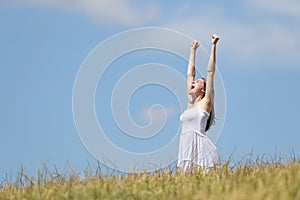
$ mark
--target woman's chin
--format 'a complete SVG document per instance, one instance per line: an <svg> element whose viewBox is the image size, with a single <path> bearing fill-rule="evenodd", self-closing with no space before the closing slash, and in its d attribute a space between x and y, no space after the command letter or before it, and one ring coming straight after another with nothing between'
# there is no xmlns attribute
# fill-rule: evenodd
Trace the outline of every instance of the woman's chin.
<svg viewBox="0 0 300 200"><path fill-rule="evenodd" d="M190 95L195 95L196 90L194 89L190 89L189 92Z"/></svg>
<svg viewBox="0 0 300 200"><path fill-rule="evenodd" d="M190 91L189 94L190 95L194 97L196 96L195 92L194 91Z"/></svg>

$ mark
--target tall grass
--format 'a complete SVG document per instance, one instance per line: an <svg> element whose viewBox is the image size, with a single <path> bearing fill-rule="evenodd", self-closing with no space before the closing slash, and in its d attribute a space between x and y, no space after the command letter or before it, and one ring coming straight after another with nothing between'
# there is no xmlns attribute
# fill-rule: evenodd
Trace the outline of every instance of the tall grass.
<svg viewBox="0 0 300 200"><path fill-rule="evenodd" d="M12 183L7 180L2 181L0 192L0 200L14 199L83 199L172 199L255 199L300 199L300 161L294 158L288 161L266 161L262 159L251 159L233 164L231 160L219 167L211 170L209 172L199 169L195 169L185 173L170 169L160 170L153 173L128 174L124 175L101 175L100 171L100 167L95 171L87 170L81 175L76 173L64 174L59 173L56 168L50 173L45 165L43 170L38 170L35 178L26 176L23 170L20 170L19 175L16 181Z"/></svg>

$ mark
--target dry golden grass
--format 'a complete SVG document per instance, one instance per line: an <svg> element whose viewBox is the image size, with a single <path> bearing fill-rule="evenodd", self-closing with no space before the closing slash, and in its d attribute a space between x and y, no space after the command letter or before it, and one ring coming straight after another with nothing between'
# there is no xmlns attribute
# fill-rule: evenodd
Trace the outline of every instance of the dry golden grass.
<svg viewBox="0 0 300 200"><path fill-rule="evenodd" d="M82 200L97 199L201 199L268 199L272 200L281 199L300 199L300 163L297 159L286 163L276 162L266 162L247 164L240 164L229 167L228 163L217 169L210 170L207 174L205 171L196 169L191 172L186 173L171 171L159 171L150 174L145 173L125 175L103 176L87 174L82 178L75 174L66 176L56 172L46 176L44 173L40 172L37 178L30 178L23 174L16 183L10 183L2 182L0 193L0 200L13 199L30 199L34 200L47 199L78 199Z"/></svg>

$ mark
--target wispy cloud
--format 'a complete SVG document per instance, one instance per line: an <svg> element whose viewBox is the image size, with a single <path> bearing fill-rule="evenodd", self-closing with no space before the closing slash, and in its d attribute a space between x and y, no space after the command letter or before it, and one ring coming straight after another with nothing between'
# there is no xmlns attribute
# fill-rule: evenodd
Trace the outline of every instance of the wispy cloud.
<svg viewBox="0 0 300 200"><path fill-rule="evenodd" d="M277 5L273 8L269 8L268 14L259 10L255 11L257 7L262 8L267 4L265 2L261 4L257 0L255 4L251 3L250 8L248 3L244 4L241 8L240 16L229 15L226 8L211 4L206 6L199 14L181 20L169 21L165 26L187 33L196 39L201 40L205 40L205 42L200 41L204 46L209 48L210 46L208 37L213 33L218 33L221 37L221 50L224 58L235 66L248 67L263 67L267 66L272 67L299 67L300 59L299 55L300 51L300 43L298 37L300 34L300 27L292 23L286 23L286 21L279 21L274 17L265 17L282 7L281 13L285 13L288 18L284 20L299 21L297 11L299 8L299 3L289 0L289 4L284 6ZM288 12L291 9L294 13L293 15Z"/></svg>
<svg viewBox="0 0 300 200"><path fill-rule="evenodd" d="M25 1L19 0L11 0L9 5L29 5L49 7L56 9L60 9L72 12L82 13L88 16L93 20L101 24L132 26L147 26L150 24L174 29L180 31L189 35L200 41L204 47L209 48L210 44L209 36L213 33L218 33L221 37L219 52L224 59L234 66L247 67L263 66L280 67L300 67L300 41L298 37L300 34L300 2L296 0L288 0L284 1L274 0L267 0L263 1L255 0L247 0L231 6L223 6L219 4L206 2L195 5L188 3L174 3L173 9L167 9L165 4L161 2L142 2L126 0L29 0ZM182 44L177 43L173 40L173 45L178 45L178 48L182 48ZM231 9L240 10L234 14Z"/></svg>
<svg viewBox="0 0 300 200"><path fill-rule="evenodd" d="M178 108L174 105L167 105L166 107L162 107L165 109L163 112L162 108L158 107L152 107L151 109L147 107L146 107L140 111L140 115L143 120L143 121L147 122L154 121L162 121L166 118L164 117L169 117L169 118L176 115L178 111Z"/></svg>
<svg viewBox="0 0 300 200"><path fill-rule="evenodd" d="M15 6L26 5L48 7L74 12L82 13L90 17L94 21L103 24L111 24L129 26L141 25L144 23L150 22L158 18L160 12L159 8L156 4L152 3L133 3L127 0L29 0L25 1L19 0L12 0L6 5Z"/></svg>
<svg viewBox="0 0 300 200"><path fill-rule="evenodd" d="M284 0L286 1L278 0L266 0L262 1L258 0L247 0L247 4L249 5L257 11L262 13L265 14L270 14L283 16L290 17L300 18L300 2L297 0Z"/></svg>

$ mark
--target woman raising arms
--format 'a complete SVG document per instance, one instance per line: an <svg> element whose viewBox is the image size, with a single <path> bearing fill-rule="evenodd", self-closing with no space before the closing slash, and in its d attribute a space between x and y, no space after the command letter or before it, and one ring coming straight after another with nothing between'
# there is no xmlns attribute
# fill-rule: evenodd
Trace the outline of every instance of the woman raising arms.
<svg viewBox="0 0 300 200"><path fill-rule="evenodd" d="M220 158L216 147L210 139L206 136L205 132L213 125L214 121L214 77L216 65L216 46L219 38L215 33L212 37L212 43L211 52L207 69L207 75L206 79L202 78L194 81L195 75L195 57L196 51L199 46L197 41L193 42L190 50L190 54L187 72L187 87L188 105L186 110L180 115L181 127L181 131L179 145L179 153L177 166L184 171L188 169L192 169L194 167L201 167L204 169L208 169L220 163Z"/></svg>

